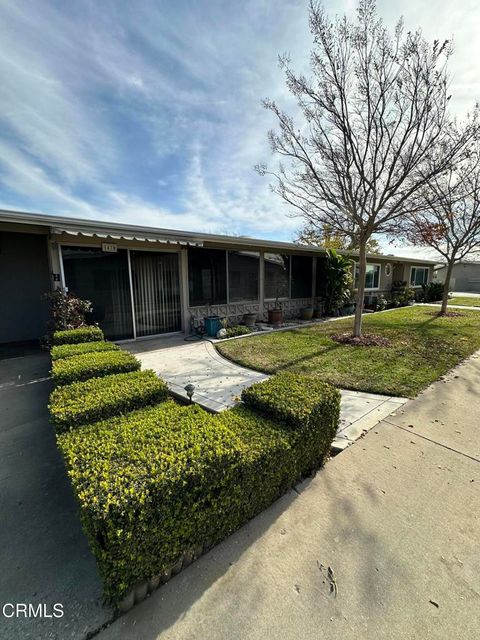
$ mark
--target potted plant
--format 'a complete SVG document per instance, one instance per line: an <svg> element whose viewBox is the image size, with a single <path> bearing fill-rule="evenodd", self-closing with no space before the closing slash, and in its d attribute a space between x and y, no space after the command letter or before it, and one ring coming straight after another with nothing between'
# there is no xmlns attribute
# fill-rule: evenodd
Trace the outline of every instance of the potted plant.
<svg viewBox="0 0 480 640"><path fill-rule="evenodd" d="M274 326L280 326L283 322L283 311L277 295L274 308L268 310L268 323Z"/></svg>
<svg viewBox="0 0 480 640"><path fill-rule="evenodd" d="M323 300L322 300L317 303L317 304L314 309L313 317L314 319L318 319L322 317L324 309L324 305Z"/></svg>
<svg viewBox="0 0 480 640"><path fill-rule="evenodd" d="M352 315L354 313L355 309L355 305L353 301L350 301L344 305L340 310L341 315L344 316Z"/></svg>
<svg viewBox="0 0 480 640"><path fill-rule="evenodd" d="M311 307L305 307L301 309L301 319L305 321L307 321L312 320L314 312L314 310L313 306L309 306Z"/></svg>
<svg viewBox="0 0 480 640"><path fill-rule="evenodd" d="M243 315L243 322L246 326L250 328L254 327L255 324L257 319L257 313L248 312Z"/></svg>

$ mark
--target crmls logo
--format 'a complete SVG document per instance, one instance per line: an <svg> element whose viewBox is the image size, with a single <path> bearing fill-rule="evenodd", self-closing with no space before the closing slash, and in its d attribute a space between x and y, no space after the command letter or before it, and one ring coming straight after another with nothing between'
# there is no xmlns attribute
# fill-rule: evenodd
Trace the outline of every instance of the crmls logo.
<svg viewBox="0 0 480 640"><path fill-rule="evenodd" d="M2 608L2 613L5 618L62 618L64 614L63 608L63 604L55 603L52 608L45 604L19 603L5 603Z"/></svg>

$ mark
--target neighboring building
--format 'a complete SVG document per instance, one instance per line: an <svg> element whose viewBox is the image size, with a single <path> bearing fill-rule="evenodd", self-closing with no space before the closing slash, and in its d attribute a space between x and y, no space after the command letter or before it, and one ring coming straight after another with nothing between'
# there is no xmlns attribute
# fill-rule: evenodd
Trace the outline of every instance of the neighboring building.
<svg viewBox="0 0 480 640"><path fill-rule="evenodd" d="M473 292L480 293L480 261L461 261L454 265L449 285L449 291L464 292ZM435 279L441 282L445 282L447 264L436 264L434 274Z"/></svg>
<svg viewBox="0 0 480 640"><path fill-rule="evenodd" d="M298 316L301 308L315 304L322 298L324 283L319 275L326 251L319 248L266 240L177 231L99 221L6 211L0 211L0 299L2 303L0 318L0 343L35 340L46 333L47 311L43 293L62 286L93 303L93 320L99 323L108 339L125 340L181 331L189 333L193 323L198 323L205 315L214 314L240 321L245 312L257 313L260 319L280 299L285 318ZM432 278L434 262L380 255L368 256L367 297L389 292L393 281L405 280L417 288ZM355 252L343 252L355 258Z"/></svg>

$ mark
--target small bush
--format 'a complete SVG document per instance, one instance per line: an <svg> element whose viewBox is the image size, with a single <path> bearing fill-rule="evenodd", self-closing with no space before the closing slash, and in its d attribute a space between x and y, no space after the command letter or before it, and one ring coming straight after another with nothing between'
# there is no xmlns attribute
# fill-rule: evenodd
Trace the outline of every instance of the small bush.
<svg viewBox="0 0 480 640"><path fill-rule="evenodd" d="M425 302L434 302L442 300L444 291L444 284L440 282L430 282L430 283L422 285L422 291L420 295L420 301Z"/></svg>
<svg viewBox="0 0 480 640"><path fill-rule="evenodd" d="M243 405L214 416L194 405L183 407L168 401L157 406L89 425L60 434L58 440L80 507L82 521L103 578L107 600L116 602L136 584L170 569L185 552L202 545L208 547L219 542L274 501L302 475L318 465L327 453L338 422L339 392L326 385L315 383L316 402L311 401L309 393L297 387L293 389L295 408L287 408L284 376L275 390L282 395L282 403L268 399L268 388L273 393L272 383L263 389L261 406L278 419L272 420Z"/></svg>
<svg viewBox="0 0 480 640"><path fill-rule="evenodd" d="M238 325L226 328L226 333L225 338L229 338L244 335L250 334L252 332L251 329L244 325Z"/></svg>
<svg viewBox="0 0 480 640"><path fill-rule="evenodd" d="M95 326L86 326L74 329L54 332L52 339L52 344L54 345L73 344L96 341L104 341L104 335L101 329Z"/></svg>
<svg viewBox="0 0 480 640"><path fill-rule="evenodd" d="M50 309L51 319L49 326L52 331L68 330L86 326L86 315L91 313L92 306L90 301L80 299L73 294L60 289L58 289L52 292L48 293L43 296L48 300Z"/></svg>
<svg viewBox="0 0 480 640"><path fill-rule="evenodd" d="M97 341L95 342L87 342L75 344L63 344L52 347L50 354L53 361L81 354L94 352L115 351L119 351L120 347L108 341Z"/></svg>
<svg viewBox="0 0 480 640"><path fill-rule="evenodd" d="M113 374L139 370L140 368L140 363L133 355L121 350L119 351L94 352L78 355L54 361L52 365L52 376L53 380L56 385L63 385L96 377L101 377Z"/></svg>
<svg viewBox="0 0 480 640"><path fill-rule="evenodd" d="M164 401L168 398L168 389L166 383L158 378L152 370L115 374L100 378L95 378L58 387L51 393L49 409L53 424L59 432L88 423L105 419L136 409Z"/></svg>

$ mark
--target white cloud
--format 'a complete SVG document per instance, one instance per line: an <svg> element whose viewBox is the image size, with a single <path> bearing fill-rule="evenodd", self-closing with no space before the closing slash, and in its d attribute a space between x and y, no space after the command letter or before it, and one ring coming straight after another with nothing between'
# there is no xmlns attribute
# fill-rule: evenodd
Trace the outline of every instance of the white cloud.
<svg viewBox="0 0 480 640"><path fill-rule="evenodd" d="M290 239L301 222L287 217L288 209L253 170L253 164L270 158L265 132L275 123L259 102L267 95L290 109L295 108L277 65L277 54L288 50L295 68L306 68L310 43L307 22L307 3L303 0L251 0L241 3L226 3L220 0L206 3L63 3L5 0L0 4L0 72L2 79L0 86L0 198L4 206L17 206L54 213L118 219L173 228L238 233ZM455 109L461 113L480 93L480 68L471 62L480 59L480 43L476 31L480 10L474 0L452 3L446 0L420 5L413 0L401 4L408 29L423 24L427 38L456 36L456 52L451 65ZM385 0L378 9L393 24L400 10L393 0ZM327 7L331 12L353 11L353 0L329 1Z"/></svg>

